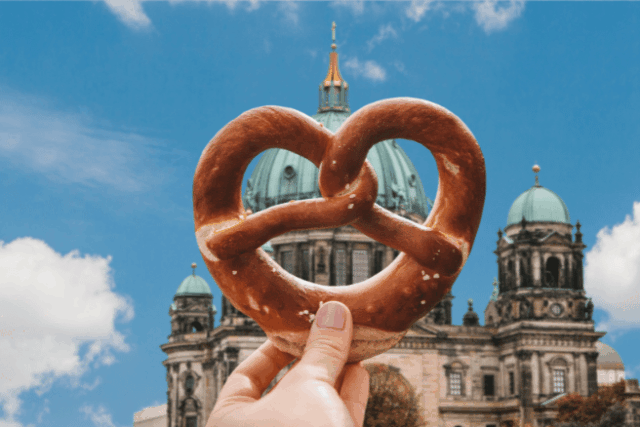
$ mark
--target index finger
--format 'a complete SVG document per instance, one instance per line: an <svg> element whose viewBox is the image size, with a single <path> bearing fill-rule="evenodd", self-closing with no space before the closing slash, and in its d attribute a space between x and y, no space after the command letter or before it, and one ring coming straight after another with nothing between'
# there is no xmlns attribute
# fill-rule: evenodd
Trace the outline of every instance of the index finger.
<svg viewBox="0 0 640 427"><path fill-rule="evenodd" d="M220 393L216 406L225 404L226 401L238 399L247 402L258 400L264 391L279 372L293 360L295 357L278 349L271 340L267 340L234 370L228 378Z"/></svg>

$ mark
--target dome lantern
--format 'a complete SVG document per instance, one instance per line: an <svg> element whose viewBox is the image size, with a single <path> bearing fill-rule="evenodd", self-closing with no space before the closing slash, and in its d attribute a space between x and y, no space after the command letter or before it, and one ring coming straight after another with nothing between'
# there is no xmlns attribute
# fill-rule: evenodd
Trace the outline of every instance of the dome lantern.
<svg viewBox="0 0 640 427"><path fill-rule="evenodd" d="M336 23L332 22L332 41L329 68L326 76L319 86L319 102L318 113L328 111L351 112L349 107L348 98L348 92L349 86L340 73L338 63L338 53L336 52L335 33Z"/></svg>

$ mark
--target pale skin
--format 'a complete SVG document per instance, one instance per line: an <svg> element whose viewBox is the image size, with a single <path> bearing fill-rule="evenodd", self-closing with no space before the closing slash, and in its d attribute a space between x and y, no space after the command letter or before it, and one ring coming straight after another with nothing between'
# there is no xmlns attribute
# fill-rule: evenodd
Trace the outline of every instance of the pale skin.
<svg viewBox="0 0 640 427"><path fill-rule="evenodd" d="M369 374L361 363L345 365L352 339L353 327L351 314L345 305L337 302L329 302L324 305L335 311L339 308L330 306L336 304L344 308L344 330L333 327L320 328L318 316L314 322L302 357L267 395L261 398L263 393L279 371L293 361L294 357L279 350L269 339L236 368L229 377L221 391L206 427L362 427L369 389ZM320 317L329 310L317 311Z"/></svg>

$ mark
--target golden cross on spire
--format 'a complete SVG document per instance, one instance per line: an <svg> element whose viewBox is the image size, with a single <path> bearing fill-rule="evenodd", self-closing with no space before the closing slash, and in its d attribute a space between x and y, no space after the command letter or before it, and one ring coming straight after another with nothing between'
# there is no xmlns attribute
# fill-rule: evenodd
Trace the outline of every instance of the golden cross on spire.
<svg viewBox="0 0 640 427"><path fill-rule="evenodd" d="M335 37L335 31L336 25L335 21L333 22L332 23L332 49L336 50Z"/></svg>

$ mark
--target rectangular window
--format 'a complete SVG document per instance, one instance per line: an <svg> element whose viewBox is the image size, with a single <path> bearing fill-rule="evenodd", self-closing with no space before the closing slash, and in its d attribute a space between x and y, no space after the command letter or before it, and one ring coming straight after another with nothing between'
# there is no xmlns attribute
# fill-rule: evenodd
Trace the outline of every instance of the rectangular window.
<svg viewBox="0 0 640 427"><path fill-rule="evenodd" d="M462 377L460 372L450 372L449 377L449 394L452 395L461 395L462 389L461 390L462 382Z"/></svg>
<svg viewBox="0 0 640 427"><path fill-rule="evenodd" d="M310 276L309 271L311 270L309 269L310 263L309 254L309 250L303 250L302 253L301 277L304 280L309 280Z"/></svg>
<svg viewBox="0 0 640 427"><path fill-rule="evenodd" d="M369 276L369 265L368 252L365 250L354 250L352 254L352 278L353 283L357 283L366 280Z"/></svg>
<svg viewBox="0 0 640 427"><path fill-rule="evenodd" d="M494 396L495 394L494 379L494 375L484 375L484 395L487 396Z"/></svg>
<svg viewBox="0 0 640 427"><path fill-rule="evenodd" d="M197 427L197 417L187 417L185 421L186 421L185 423L186 427Z"/></svg>
<svg viewBox="0 0 640 427"><path fill-rule="evenodd" d="M556 393L564 393L565 391L565 371L561 369L555 369L553 372L553 392Z"/></svg>
<svg viewBox="0 0 640 427"><path fill-rule="evenodd" d="M337 249L335 259L335 284L338 286L342 286L346 285L347 272L346 271L346 251L343 249Z"/></svg>
<svg viewBox="0 0 640 427"><path fill-rule="evenodd" d="M281 256L282 260L281 264L286 271L292 274L294 274L293 256L293 252L291 251L283 251Z"/></svg>
<svg viewBox="0 0 640 427"><path fill-rule="evenodd" d="M509 372L509 393L510 395L514 395L515 393L515 381L514 372Z"/></svg>
<svg viewBox="0 0 640 427"><path fill-rule="evenodd" d="M383 270L383 251L377 251L375 252L374 265L374 274L376 274Z"/></svg>

